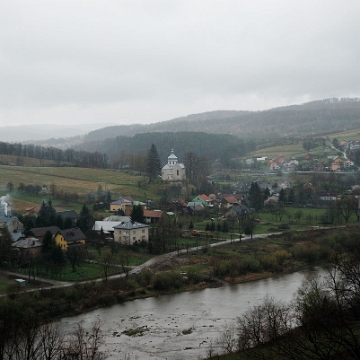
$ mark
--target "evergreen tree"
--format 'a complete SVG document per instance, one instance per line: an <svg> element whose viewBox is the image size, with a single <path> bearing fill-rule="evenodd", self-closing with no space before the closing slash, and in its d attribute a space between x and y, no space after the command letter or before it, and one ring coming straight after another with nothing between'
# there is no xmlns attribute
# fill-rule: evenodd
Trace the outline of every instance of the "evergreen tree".
<svg viewBox="0 0 360 360"><path fill-rule="evenodd" d="M337 150L339 147L339 142L337 138L335 138L332 140L332 144Z"/></svg>
<svg viewBox="0 0 360 360"><path fill-rule="evenodd" d="M150 180L157 177L160 173L161 168L160 163L160 159L156 146L152 143L151 147L148 152L147 161L147 171L150 178Z"/></svg>
<svg viewBox="0 0 360 360"><path fill-rule="evenodd" d="M146 221L144 214L143 208L140 204L138 205L134 205L130 216L131 220L132 221L134 222L145 223Z"/></svg>
<svg viewBox="0 0 360 360"><path fill-rule="evenodd" d="M42 249L41 249L43 254L47 254L51 252L53 248L56 244L51 232L50 231L46 231L42 243Z"/></svg>
<svg viewBox="0 0 360 360"><path fill-rule="evenodd" d="M190 230L194 229L194 225L192 221L190 221L189 225L188 229L189 227L189 231Z"/></svg>
<svg viewBox="0 0 360 360"><path fill-rule="evenodd" d="M288 195L288 202L293 203L296 201L295 192L293 188L291 188Z"/></svg>
<svg viewBox="0 0 360 360"><path fill-rule="evenodd" d="M264 200L268 199L270 195L270 191L269 188L266 188L264 192Z"/></svg>
<svg viewBox="0 0 360 360"><path fill-rule="evenodd" d="M222 232L223 232L227 233L229 230L228 224L225 220L222 225Z"/></svg>
<svg viewBox="0 0 360 360"><path fill-rule="evenodd" d="M84 204L80 212L79 217L77 224L78 227L85 233L86 233L88 229L92 227L92 223L91 225L92 220L92 216L86 204Z"/></svg>
<svg viewBox="0 0 360 360"><path fill-rule="evenodd" d="M284 203L286 200L285 192L284 189L281 189L279 193L279 202L280 202Z"/></svg>
<svg viewBox="0 0 360 360"><path fill-rule="evenodd" d="M215 223L213 222L211 222L210 229L210 231L215 231L216 227L215 229Z"/></svg>
<svg viewBox="0 0 360 360"><path fill-rule="evenodd" d="M69 229L73 227L73 223L71 219L72 218L67 218L64 220L63 227L65 229Z"/></svg>
<svg viewBox="0 0 360 360"><path fill-rule="evenodd" d="M8 228L5 228L0 230L0 265L2 266L5 262L9 261L10 256L12 251L11 250L12 239L11 235L7 229Z"/></svg>
<svg viewBox="0 0 360 360"><path fill-rule="evenodd" d="M56 212L52 204L51 200L49 200L46 204L43 200L43 202L41 207L39 211L38 217L36 219L36 225L37 227L41 227L52 226L57 224L56 217Z"/></svg>
<svg viewBox="0 0 360 360"><path fill-rule="evenodd" d="M54 265L58 268L59 268L63 267L66 263L66 260L65 255L60 246L59 245L55 245L52 249L51 254L52 261Z"/></svg>
<svg viewBox="0 0 360 360"><path fill-rule="evenodd" d="M259 210L263 208L264 201L262 192L257 182L253 182L251 185L251 186L249 193L251 206L255 208L255 210Z"/></svg>
<svg viewBox="0 0 360 360"><path fill-rule="evenodd" d="M62 217L59 215L57 215L56 218L56 224L60 229L64 229L64 223Z"/></svg>

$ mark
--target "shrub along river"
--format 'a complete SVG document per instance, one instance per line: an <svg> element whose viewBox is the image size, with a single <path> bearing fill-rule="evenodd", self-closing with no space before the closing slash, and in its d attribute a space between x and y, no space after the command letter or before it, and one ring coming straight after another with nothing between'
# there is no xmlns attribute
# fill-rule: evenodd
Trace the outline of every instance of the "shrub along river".
<svg viewBox="0 0 360 360"><path fill-rule="evenodd" d="M209 354L209 350L213 348L213 353L224 353L224 349L219 346L218 341L225 328L236 328L237 317L253 306L259 305L266 296L286 302L291 300L307 275L318 270L308 270L291 274L278 276L261 280L233 285L225 285L219 288L211 288L198 291L167 295L131 301L105 308L101 308L91 312L74 317L61 319L61 326L70 333L78 322L82 322L85 328L90 327L96 320L100 320L102 330L105 335L105 341L101 348L107 355L107 359L141 359L195 359L206 358Z"/></svg>

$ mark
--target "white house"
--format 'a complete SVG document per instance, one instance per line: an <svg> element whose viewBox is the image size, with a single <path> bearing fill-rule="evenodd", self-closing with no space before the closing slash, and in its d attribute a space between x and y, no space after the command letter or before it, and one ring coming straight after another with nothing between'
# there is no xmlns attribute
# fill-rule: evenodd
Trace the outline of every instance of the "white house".
<svg viewBox="0 0 360 360"><path fill-rule="evenodd" d="M115 226L114 227L114 241L126 245L134 245L135 242L139 242L144 241L149 242L149 225L137 222L127 221L129 222L122 222Z"/></svg>
<svg viewBox="0 0 360 360"><path fill-rule="evenodd" d="M170 156L168 158L168 162L162 169L162 179L168 181L181 181L186 179L186 171L185 167L183 163L179 163L177 158L174 154L174 153L172 148Z"/></svg>

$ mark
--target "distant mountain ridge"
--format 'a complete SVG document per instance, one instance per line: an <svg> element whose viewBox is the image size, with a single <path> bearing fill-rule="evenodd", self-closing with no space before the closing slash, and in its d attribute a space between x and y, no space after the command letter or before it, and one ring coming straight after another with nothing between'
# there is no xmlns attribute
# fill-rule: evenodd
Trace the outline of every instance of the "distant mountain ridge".
<svg viewBox="0 0 360 360"><path fill-rule="evenodd" d="M166 132L202 132L210 134L230 134L242 139L249 138L273 138L285 135L305 135L338 131L360 127L360 98L331 98L322 100L313 101L298 105L292 105L274 108L268 110L256 111L219 110L190 115L150 124L118 125L108 124L108 127L103 124L69 125L62 126L49 124L39 125L10 126L0 127L0 141L29 143L41 145L58 147L63 149L84 144L85 147L89 148L88 144L115 138L119 136L125 136L132 137L138 134Z"/></svg>
<svg viewBox="0 0 360 360"><path fill-rule="evenodd" d="M64 142L65 144L71 139L77 138L84 135L90 131L104 127L104 124L98 124L82 124L68 125L46 124L33 124L17 126L6 126L0 127L0 141L10 142L33 143L39 142L42 144L50 145L51 141L53 144L56 137L55 143L60 143ZM51 140L49 144L46 144L46 140Z"/></svg>
<svg viewBox="0 0 360 360"><path fill-rule="evenodd" d="M305 135L356 128L360 126L360 98L355 98L329 99L313 101L299 105L292 105L260 111L247 111L221 110L195 114L156 123L145 125L138 124L132 125L122 125L107 127L89 132L83 139L84 143L104 140L118 136L133 136L137 134L155 132L182 132L186 131L197 132L203 132L215 134L231 134L241 138L250 138L277 137L287 135Z"/></svg>

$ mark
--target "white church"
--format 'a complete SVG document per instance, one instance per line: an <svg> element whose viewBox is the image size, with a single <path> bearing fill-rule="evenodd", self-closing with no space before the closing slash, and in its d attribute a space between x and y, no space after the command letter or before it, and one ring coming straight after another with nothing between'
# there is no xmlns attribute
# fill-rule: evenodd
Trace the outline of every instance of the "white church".
<svg viewBox="0 0 360 360"><path fill-rule="evenodd" d="M162 180L171 181L181 181L186 179L186 169L184 164L179 162L172 149L170 154L168 158L168 162L162 169Z"/></svg>

